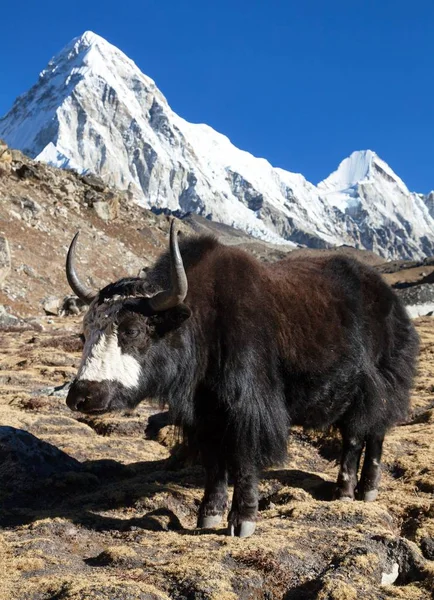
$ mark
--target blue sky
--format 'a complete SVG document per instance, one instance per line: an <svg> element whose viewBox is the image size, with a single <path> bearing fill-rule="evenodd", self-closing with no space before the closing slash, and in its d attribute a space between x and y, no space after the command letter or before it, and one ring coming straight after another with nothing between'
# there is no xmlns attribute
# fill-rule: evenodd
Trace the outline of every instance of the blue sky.
<svg viewBox="0 0 434 600"><path fill-rule="evenodd" d="M226 135L239 147L266 158L274 165L303 174L314 183L324 178L353 150L369 148L376 151L404 180L412 190L426 192L434 188L434 49L434 0L262 0L220 0L213 2L198 0L83 1L65 2L24 0L20 3L4 2L1 9L0 98L0 116L9 109L15 97L28 89L51 57L71 39L89 29L101 35L128 54L145 73L153 78L176 112L192 122L205 122Z"/></svg>

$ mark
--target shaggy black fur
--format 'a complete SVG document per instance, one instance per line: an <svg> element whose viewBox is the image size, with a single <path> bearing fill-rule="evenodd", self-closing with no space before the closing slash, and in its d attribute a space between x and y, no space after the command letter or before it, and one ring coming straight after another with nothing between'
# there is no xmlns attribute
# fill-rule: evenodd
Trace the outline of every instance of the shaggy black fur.
<svg viewBox="0 0 434 600"><path fill-rule="evenodd" d="M144 280L126 279L110 285L101 291L86 317L84 330L94 327L101 312L107 313L107 304L111 305L111 318L118 326L122 350L134 356L142 363L141 389L116 391L107 408L136 405L144 396L168 400L174 423L181 427L189 444L200 451L207 474L205 494L200 511L199 526L214 525L226 509L226 485L228 473L233 477L235 489L229 521L234 532L243 535L243 522L255 522L257 510L257 479L261 468L283 462L286 454L288 430L292 423L312 428L339 427L343 438L343 452L337 490L337 498L354 499L361 452L366 444L366 457L357 491L366 500L374 500L378 487L382 442L387 429L406 417L419 341L413 326L397 296L373 269L352 259L334 255L303 258L291 257L270 265L259 262L241 250L223 246L211 237L186 239L180 246L190 289L183 305L160 314L153 314L145 297L168 285L169 254L163 255Z"/></svg>

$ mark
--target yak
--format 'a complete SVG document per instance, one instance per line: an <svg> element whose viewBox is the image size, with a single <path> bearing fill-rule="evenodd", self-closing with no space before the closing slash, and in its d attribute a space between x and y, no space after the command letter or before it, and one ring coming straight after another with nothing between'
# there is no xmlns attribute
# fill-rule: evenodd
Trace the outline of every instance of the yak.
<svg viewBox="0 0 434 600"><path fill-rule="evenodd" d="M188 445L199 453L205 470L205 487L197 522L199 528L212 528L220 523L226 513L228 476L235 486L228 518L228 534L244 538L255 531L258 508L258 481L262 469L284 462L290 425L316 429L337 428L342 436L342 453L335 495L335 499L374 501L378 494L383 440L388 429L406 417L418 349L418 337L410 319L396 294L373 268L345 255L326 253L313 256L290 256L274 263L263 263L239 248L225 246L212 236L186 237L178 241L175 220L171 220L169 249L142 278L127 277L110 284L96 294L80 281L74 265L77 232L68 251L66 266L67 281L77 296L90 305L83 322L83 357L66 399L70 409L90 414L135 407L145 397L167 402L173 423L180 428ZM363 448L365 453L359 481L358 472Z"/></svg>

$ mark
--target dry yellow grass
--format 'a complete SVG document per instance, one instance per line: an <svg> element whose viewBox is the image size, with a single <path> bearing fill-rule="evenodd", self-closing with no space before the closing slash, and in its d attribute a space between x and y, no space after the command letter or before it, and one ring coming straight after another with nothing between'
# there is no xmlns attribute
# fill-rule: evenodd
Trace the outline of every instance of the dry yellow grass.
<svg viewBox="0 0 434 600"><path fill-rule="evenodd" d="M176 440L168 427L154 440L144 439L147 417L158 409L144 404L133 414L109 415L97 420L76 418L65 406L64 399L43 388L62 384L74 371L80 354L64 338L73 338L77 321L54 319L54 325L41 333L0 334L0 416L2 425L23 429L81 462L81 468L52 474L35 490L32 472L8 472L13 485L0 490L5 503L0 515L4 529L0 531L0 600L91 600L117 598L121 600L168 599L234 600L240 598L303 600L405 599L424 600L432 597L433 563L423 558L420 550L427 539L434 537L434 416L434 320L425 317L417 323L422 339L422 350L413 402L413 413L408 423L389 433L385 446L382 488L378 501L373 504L330 502L337 470L334 438L295 430L289 443L290 453L286 467L265 472L261 484L261 511L256 535L246 540L226 538L223 527L213 532L198 533L194 529L203 483L201 468L180 463L170 455L170 444ZM381 586L382 574L392 572L394 560L399 563L400 577L394 585ZM56 338L64 340L56 346Z"/></svg>

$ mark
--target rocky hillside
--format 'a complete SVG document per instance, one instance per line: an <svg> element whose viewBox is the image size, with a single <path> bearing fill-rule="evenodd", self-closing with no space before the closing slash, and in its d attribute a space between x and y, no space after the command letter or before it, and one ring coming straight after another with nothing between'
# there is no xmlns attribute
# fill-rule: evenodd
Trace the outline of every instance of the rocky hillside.
<svg viewBox="0 0 434 600"><path fill-rule="evenodd" d="M124 275L136 275L153 262L160 253L168 247L168 220L164 213L159 214L139 206L129 193L111 188L100 178L50 166L30 158L0 142L0 308L0 324L8 323L2 311L27 318L60 313L62 300L70 294L65 276L64 265L68 245L76 231L80 230L78 268L89 286L98 288ZM262 260L271 261L284 257L289 251L307 255L325 252L347 254L377 267L388 282L399 290L406 304L418 307L413 310L414 316L434 311L434 259L427 258L417 261L391 261L386 263L376 253L347 246L326 249L294 248L265 242L224 224L211 221L191 212L181 219L179 226L183 235L212 234L224 243L241 247Z"/></svg>
<svg viewBox="0 0 434 600"><path fill-rule="evenodd" d="M98 35L88 31L72 41L50 61L33 87L17 99L9 113L0 119L0 134L10 145L41 161L60 166L98 174L109 184L128 191L135 200L147 208L171 210L184 215L191 212L238 228L269 241L301 243L317 249L344 244L371 250L388 259L420 258L434 254L433 197L412 193L387 164L371 151L359 151L342 161L337 170L321 183L314 185L299 174L272 167L265 159L255 157L235 147L228 138L206 125L189 123L173 112L155 82L140 71L133 61Z"/></svg>
<svg viewBox="0 0 434 600"><path fill-rule="evenodd" d="M109 188L101 179L91 175L78 175L74 172L52 167L30 159L18 151L9 149L4 143L0 148L0 304L17 315L26 317L44 314L44 306L53 306L53 300L62 298L70 293L65 277L64 264L68 246L77 229L81 231L78 268L89 285L99 287L125 275L136 275L167 247L168 221L164 214L158 215L137 205L128 193ZM269 260L281 257L288 251L288 246L273 246L227 226L212 223L195 215L190 215L179 225L183 234L212 233L226 243L239 245L261 258Z"/></svg>

